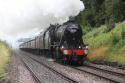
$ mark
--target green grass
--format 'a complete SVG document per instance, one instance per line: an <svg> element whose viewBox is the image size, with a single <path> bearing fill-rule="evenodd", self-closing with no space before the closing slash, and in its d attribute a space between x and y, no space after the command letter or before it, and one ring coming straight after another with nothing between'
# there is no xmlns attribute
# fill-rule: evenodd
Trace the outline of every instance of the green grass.
<svg viewBox="0 0 125 83"><path fill-rule="evenodd" d="M125 64L125 22L120 22L122 23L117 23L115 28L113 29L109 32L107 32L107 27L104 25L98 28L95 28L91 31L86 34L83 38L85 41L85 43L89 44L89 45L92 50L90 50L91 52L92 53L88 56L92 57L90 56L95 56L94 59L95 60L101 59L101 60L103 59L109 61L114 62L114 61L119 63L121 64ZM108 49L101 53L99 51L97 51L97 49L100 50L104 48L102 47L107 47ZM99 57L103 55L106 55L101 58L98 58ZM92 54L98 54L98 56L98 57L95 55ZM93 60L93 58L90 58L90 60ZM99 53L94 53L97 52L99 52ZM100 54L100 56L99 55Z"/></svg>
<svg viewBox="0 0 125 83"><path fill-rule="evenodd" d="M4 79L4 77L6 72L6 68L9 61L11 51L10 50L6 44L0 41L0 80Z"/></svg>

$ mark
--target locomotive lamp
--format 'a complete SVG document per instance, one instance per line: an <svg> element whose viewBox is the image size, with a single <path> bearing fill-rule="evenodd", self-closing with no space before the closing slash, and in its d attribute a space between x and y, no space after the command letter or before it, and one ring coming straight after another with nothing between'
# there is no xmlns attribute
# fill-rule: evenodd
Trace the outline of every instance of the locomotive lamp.
<svg viewBox="0 0 125 83"><path fill-rule="evenodd" d="M78 47L81 48L81 46Z"/></svg>
<svg viewBox="0 0 125 83"><path fill-rule="evenodd" d="M87 56L88 52L88 44L85 49L85 53Z"/></svg>

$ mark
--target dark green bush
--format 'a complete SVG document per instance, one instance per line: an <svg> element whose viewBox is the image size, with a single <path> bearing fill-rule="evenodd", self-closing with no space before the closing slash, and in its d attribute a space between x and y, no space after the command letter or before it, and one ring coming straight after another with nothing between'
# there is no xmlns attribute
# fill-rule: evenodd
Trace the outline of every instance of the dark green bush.
<svg viewBox="0 0 125 83"><path fill-rule="evenodd" d="M117 33L112 33L112 44L114 45L119 42L120 38Z"/></svg>
<svg viewBox="0 0 125 83"><path fill-rule="evenodd" d="M122 30L122 34L121 32L122 39L125 39L125 30L123 26Z"/></svg>

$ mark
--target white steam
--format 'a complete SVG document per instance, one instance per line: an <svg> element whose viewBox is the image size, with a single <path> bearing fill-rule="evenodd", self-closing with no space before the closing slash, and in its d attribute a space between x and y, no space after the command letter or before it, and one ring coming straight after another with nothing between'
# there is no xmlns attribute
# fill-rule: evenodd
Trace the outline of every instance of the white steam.
<svg viewBox="0 0 125 83"><path fill-rule="evenodd" d="M70 16L75 16L79 14L79 12L83 10L84 8L84 4L79 0L0 0L0 38L5 39L16 39L28 35L34 34L36 32L40 31L45 28L49 26L51 24L59 23L62 24L64 22L68 21Z"/></svg>

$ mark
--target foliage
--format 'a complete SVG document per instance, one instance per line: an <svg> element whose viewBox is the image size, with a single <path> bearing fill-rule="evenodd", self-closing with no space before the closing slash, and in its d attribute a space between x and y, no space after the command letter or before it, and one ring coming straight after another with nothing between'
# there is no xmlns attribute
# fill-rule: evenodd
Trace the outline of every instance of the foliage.
<svg viewBox="0 0 125 83"><path fill-rule="evenodd" d="M125 26L122 26L122 31L121 36L122 34L122 39L125 39L125 27L124 29Z"/></svg>
<svg viewBox="0 0 125 83"><path fill-rule="evenodd" d="M80 24L84 26L99 27L101 25L102 25L106 24L108 28L108 32L109 31L113 28L115 27L115 23L122 22L124 19L125 21L125 10L124 12L125 5L125 1L123 0L82 0L85 6L85 10L79 14L76 18L76 19Z"/></svg>
<svg viewBox="0 0 125 83"><path fill-rule="evenodd" d="M4 78L5 74L5 69L7 64L9 60L10 52L10 50L8 46L5 42L1 41L0 42L0 60L1 58L0 63L0 80L1 80Z"/></svg>
<svg viewBox="0 0 125 83"><path fill-rule="evenodd" d="M110 39L111 41L111 35L106 33L107 29L107 27L103 25L104 26L99 27L101 28L96 28L91 31L84 36L83 38L85 41L87 43L91 46L89 47L95 48L99 47L105 44L109 43L109 40L111 43Z"/></svg>
<svg viewBox="0 0 125 83"><path fill-rule="evenodd" d="M103 60L112 61L110 62L114 61L122 64L125 64L125 38L124 39L125 31L125 22L120 22L122 23L117 23L115 28L110 31L107 32L107 27L104 25L98 28L96 28L89 32L83 37L85 42L88 44L89 44L89 46L91 49L91 54L89 55L90 59L95 60Z"/></svg>

